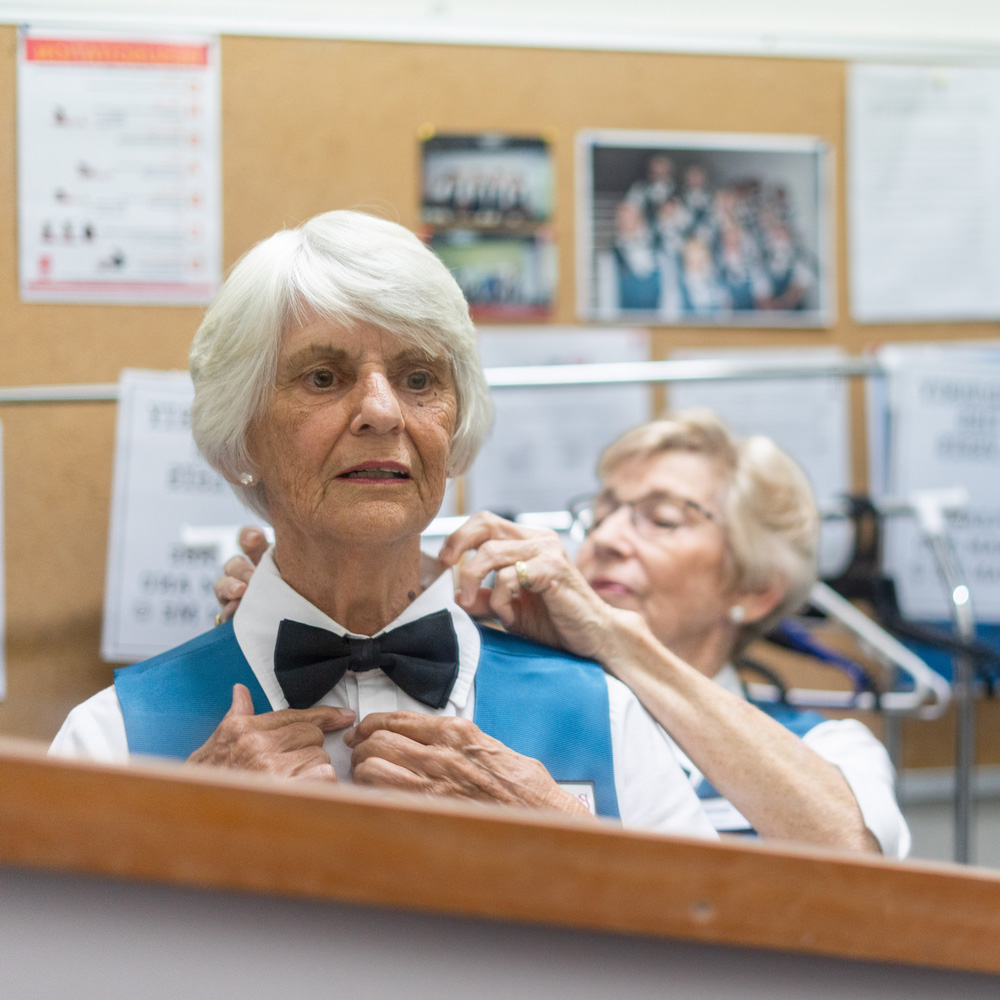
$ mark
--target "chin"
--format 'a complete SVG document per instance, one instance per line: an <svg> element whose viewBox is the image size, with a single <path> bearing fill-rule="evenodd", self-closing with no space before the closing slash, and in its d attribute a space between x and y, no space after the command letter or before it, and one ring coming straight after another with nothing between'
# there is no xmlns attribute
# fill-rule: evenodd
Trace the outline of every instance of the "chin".
<svg viewBox="0 0 1000 1000"><path fill-rule="evenodd" d="M340 511L326 522L326 533L354 544L370 544L374 546L403 542L412 539L419 541L419 536L432 519L424 510L415 510L382 500L355 503L346 511Z"/></svg>

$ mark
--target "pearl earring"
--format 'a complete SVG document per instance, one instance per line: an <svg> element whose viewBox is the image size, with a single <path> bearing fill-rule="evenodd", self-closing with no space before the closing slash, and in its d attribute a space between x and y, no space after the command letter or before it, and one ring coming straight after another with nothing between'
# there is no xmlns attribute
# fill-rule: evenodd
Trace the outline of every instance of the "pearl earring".
<svg viewBox="0 0 1000 1000"><path fill-rule="evenodd" d="M254 477L252 473L247 472L243 472L238 477L241 485L246 486L251 486L254 482Z"/></svg>
<svg viewBox="0 0 1000 1000"><path fill-rule="evenodd" d="M741 605L735 605L730 608L729 615L731 621L736 624L742 623L745 619L746 615L745 608Z"/></svg>

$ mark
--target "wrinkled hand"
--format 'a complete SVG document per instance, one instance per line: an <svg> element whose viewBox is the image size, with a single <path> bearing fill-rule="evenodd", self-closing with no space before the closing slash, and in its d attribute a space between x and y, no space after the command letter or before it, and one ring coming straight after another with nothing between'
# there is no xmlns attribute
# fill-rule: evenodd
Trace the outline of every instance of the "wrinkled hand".
<svg viewBox="0 0 1000 1000"><path fill-rule="evenodd" d="M223 568L224 575L217 580L214 586L214 594L221 607L217 623L227 621L234 615L245 592L248 583L268 546L268 541L261 530L251 527L246 527L240 530L239 544L246 557L236 555L226 562Z"/></svg>
<svg viewBox="0 0 1000 1000"><path fill-rule="evenodd" d="M611 654L615 623L637 614L610 607L592 590L565 550L555 531L521 526L485 511L474 515L445 541L438 558L447 566L459 565L458 604L474 616L496 616L510 631L547 645L561 647L578 655L601 661ZM515 563L522 562L528 582L527 588L520 584ZM497 572L492 589L482 587L483 581L491 571Z"/></svg>
<svg viewBox="0 0 1000 1000"><path fill-rule="evenodd" d="M235 684L232 705L208 741L188 758L188 762L269 773L277 776L338 781L329 757L323 747L325 733L347 728L354 722L355 714L352 710L321 706L300 710L287 709L255 715L251 695L243 684Z"/></svg>
<svg viewBox="0 0 1000 1000"><path fill-rule="evenodd" d="M372 713L343 738L352 751L352 778L358 784L496 803L555 810L589 816L589 811L576 797L559 787L539 761L517 753L483 732L470 720L429 715L406 711Z"/></svg>

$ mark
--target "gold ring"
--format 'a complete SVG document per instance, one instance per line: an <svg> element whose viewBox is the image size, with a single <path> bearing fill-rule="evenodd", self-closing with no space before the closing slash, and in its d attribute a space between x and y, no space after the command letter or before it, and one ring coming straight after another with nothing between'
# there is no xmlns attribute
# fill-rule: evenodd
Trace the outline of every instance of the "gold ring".
<svg viewBox="0 0 1000 1000"><path fill-rule="evenodd" d="M214 622L215 626L220 626L223 622L221 611L215 615Z"/></svg>
<svg viewBox="0 0 1000 1000"><path fill-rule="evenodd" d="M530 579L524 562L519 560L514 563L514 567L516 571L519 585L523 590L530 590Z"/></svg>

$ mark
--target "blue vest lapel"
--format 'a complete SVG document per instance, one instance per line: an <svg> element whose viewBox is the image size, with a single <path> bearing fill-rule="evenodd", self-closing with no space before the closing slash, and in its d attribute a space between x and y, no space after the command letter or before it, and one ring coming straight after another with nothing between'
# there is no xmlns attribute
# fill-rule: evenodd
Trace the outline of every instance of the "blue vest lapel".
<svg viewBox="0 0 1000 1000"><path fill-rule="evenodd" d="M187 643L147 661L115 670L115 687L122 708L130 753L147 754L185 759L208 739L231 705L233 685L238 682L249 687L256 713L271 711L271 706L239 646L231 622L202 635Z"/></svg>
<svg viewBox="0 0 1000 1000"><path fill-rule="evenodd" d="M620 817L614 778L607 682L603 671L596 664L481 626L483 645L475 681L475 723L484 731L517 752L539 759L557 782L594 782L596 809L601 816Z"/></svg>

